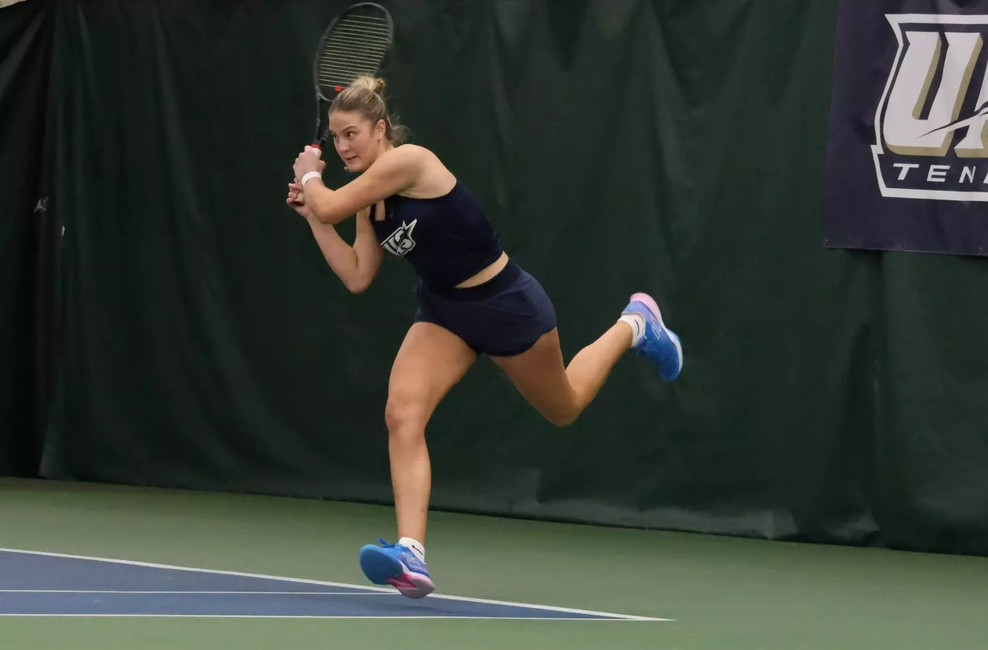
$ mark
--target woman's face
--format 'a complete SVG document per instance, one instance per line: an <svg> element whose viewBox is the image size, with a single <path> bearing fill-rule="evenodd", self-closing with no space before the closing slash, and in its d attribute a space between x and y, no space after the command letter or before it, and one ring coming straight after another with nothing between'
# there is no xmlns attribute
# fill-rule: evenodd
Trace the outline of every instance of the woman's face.
<svg viewBox="0 0 988 650"><path fill-rule="evenodd" d="M384 150L385 123L382 119L376 125L358 113L346 111L335 111L329 115L329 129L337 152L350 172L361 172L370 167Z"/></svg>

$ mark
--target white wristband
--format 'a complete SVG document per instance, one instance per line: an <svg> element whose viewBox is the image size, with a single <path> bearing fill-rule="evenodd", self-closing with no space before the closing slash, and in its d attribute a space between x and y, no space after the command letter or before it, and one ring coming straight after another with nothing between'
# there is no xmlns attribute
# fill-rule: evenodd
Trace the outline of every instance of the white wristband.
<svg viewBox="0 0 988 650"><path fill-rule="evenodd" d="M302 176L300 183L304 188L305 183L309 180L313 178L321 178L321 172L315 171L311 171Z"/></svg>

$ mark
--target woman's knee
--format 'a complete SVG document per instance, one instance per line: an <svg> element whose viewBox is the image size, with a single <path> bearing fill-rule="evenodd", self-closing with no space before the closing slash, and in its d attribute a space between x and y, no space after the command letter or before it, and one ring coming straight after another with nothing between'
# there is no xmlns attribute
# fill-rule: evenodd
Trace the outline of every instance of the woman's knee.
<svg viewBox="0 0 988 650"><path fill-rule="evenodd" d="M554 409L550 412L546 412L542 413L543 417L556 427L565 428L575 423L582 411L576 404Z"/></svg>
<svg viewBox="0 0 988 650"><path fill-rule="evenodd" d="M414 395L401 393L389 395L385 410L385 421L391 438L412 439L423 436L428 417L422 400Z"/></svg>

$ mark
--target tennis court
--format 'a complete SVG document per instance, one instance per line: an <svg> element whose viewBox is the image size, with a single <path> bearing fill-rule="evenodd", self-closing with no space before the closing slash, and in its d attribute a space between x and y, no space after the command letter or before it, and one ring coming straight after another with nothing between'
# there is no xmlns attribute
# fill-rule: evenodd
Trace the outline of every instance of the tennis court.
<svg viewBox="0 0 988 650"><path fill-rule="evenodd" d="M4 479L0 485L0 634L4 648L134 650L161 648L486 648L686 648L700 650L786 648L947 648L969 650L984 648L988 602L988 559L800 544L435 513L430 547L434 550L437 593L418 602L367 585L354 558L360 545L393 515L389 508L308 500Z"/></svg>

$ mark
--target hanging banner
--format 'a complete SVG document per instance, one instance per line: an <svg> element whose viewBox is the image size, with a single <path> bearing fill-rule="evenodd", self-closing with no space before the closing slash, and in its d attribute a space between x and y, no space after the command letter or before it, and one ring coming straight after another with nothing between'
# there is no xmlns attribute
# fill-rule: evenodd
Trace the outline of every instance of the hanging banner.
<svg viewBox="0 0 988 650"><path fill-rule="evenodd" d="M830 247L918 251L970 255L988 255L988 0L868 0L842 0L836 35L828 151L824 243Z"/></svg>

